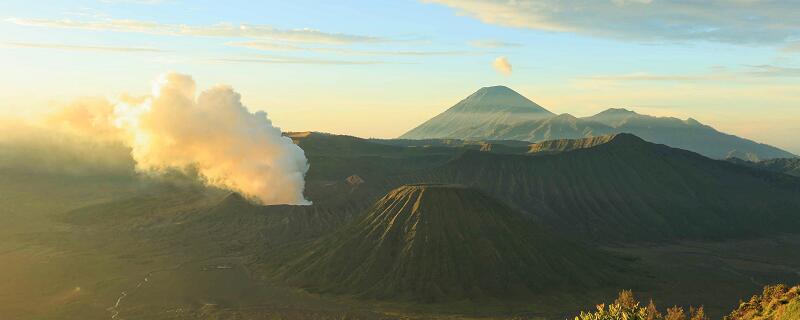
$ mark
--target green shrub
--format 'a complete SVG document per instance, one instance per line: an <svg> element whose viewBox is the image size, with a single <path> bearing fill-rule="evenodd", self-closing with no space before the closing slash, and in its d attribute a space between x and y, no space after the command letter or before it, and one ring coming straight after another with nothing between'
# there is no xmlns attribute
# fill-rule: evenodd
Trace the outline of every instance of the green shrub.
<svg viewBox="0 0 800 320"><path fill-rule="evenodd" d="M651 300L647 306L641 307L631 290L623 290L619 294L617 299L610 305L603 304L597 305L595 312L582 312L574 320L709 320L702 305L698 308L689 307L688 315L683 307L675 306L668 308L663 315ZM800 320L800 285L790 288L785 285L766 286L761 294L752 296L748 302L740 302L739 307L730 314L725 316L723 320Z"/></svg>
<svg viewBox="0 0 800 320"><path fill-rule="evenodd" d="M667 309L666 315L659 312L652 300L646 306L642 307L630 290L623 290L612 304L607 305L603 304L597 305L595 312L582 312L574 320L708 320L703 307L696 308L690 307L690 311L688 316L682 307L675 306Z"/></svg>
<svg viewBox="0 0 800 320"><path fill-rule="evenodd" d="M780 285L766 286L761 295L753 295L748 302L740 302L739 307L723 319L728 320L795 320L800 319L800 286L789 288L781 283Z"/></svg>

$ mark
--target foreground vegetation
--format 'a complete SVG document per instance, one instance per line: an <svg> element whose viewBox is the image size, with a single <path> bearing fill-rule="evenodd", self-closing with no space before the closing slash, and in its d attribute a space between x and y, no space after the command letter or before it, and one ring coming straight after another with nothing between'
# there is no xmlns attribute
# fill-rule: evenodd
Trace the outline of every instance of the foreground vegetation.
<svg viewBox="0 0 800 320"><path fill-rule="evenodd" d="M709 320L703 306L697 307L689 307L688 314L683 307L675 306L666 309L665 313L660 312L652 300L643 307L630 290L623 290L613 303L608 305L600 304L595 312L582 312L574 320ZM766 286L761 295L754 295L748 301L740 303L738 308L722 319L725 320L793 320L800 319L800 286L789 288L783 284L771 286Z"/></svg>

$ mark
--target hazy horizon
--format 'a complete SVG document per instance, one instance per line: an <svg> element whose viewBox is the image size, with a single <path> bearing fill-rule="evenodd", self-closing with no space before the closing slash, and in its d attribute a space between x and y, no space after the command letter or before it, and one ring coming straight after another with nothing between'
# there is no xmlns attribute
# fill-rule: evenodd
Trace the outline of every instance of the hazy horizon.
<svg viewBox="0 0 800 320"><path fill-rule="evenodd" d="M588 116L614 106L652 115L695 119L723 131L800 154L800 114L798 88L800 78L800 26L781 2L750 1L679 4L668 1L614 1L571 4L549 1L409 1L386 3L358 1L345 5L309 2L229 3L158 1L49 1L34 5L15 0L0 5L5 14L0 22L0 56L3 68L0 116L36 115L50 112L88 95L114 98L121 94L148 95L153 79L169 70L191 75L201 89L225 83L241 94L243 104L252 111L265 110L275 126L287 131L319 131L367 137L394 138L448 108L481 87L504 84L555 113ZM725 13L712 19L705 12Z"/></svg>

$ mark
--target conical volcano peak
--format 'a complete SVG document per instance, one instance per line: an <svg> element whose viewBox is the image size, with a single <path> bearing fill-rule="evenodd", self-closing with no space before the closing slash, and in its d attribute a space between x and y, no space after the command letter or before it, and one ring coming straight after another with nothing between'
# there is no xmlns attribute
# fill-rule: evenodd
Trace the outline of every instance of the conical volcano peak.
<svg viewBox="0 0 800 320"><path fill-rule="evenodd" d="M397 189L405 189L409 188L414 189L447 189L451 188L458 189L464 189L469 187L459 184L455 184L433 183L416 183L414 184L407 184L400 187Z"/></svg>
<svg viewBox="0 0 800 320"><path fill-rule="evenodd" d="M386 196L391 196L395 192L432 192L436 193L441 192L465 192L467 193L476 191L466 186L458 184L451 184L429 183L420 183L416 184L409 184L401 186L395 189Z"/></svg>
<svg viewBox="0 0 800 320"><path fill-rule="evenodd" d="M519 113L533 112L538 113L553 114L542 107L513 90L504 86L491 86L481 88L463 100L448 111L472 112L496 112L501 111Z"/></svg>
<svg viewBox="0 0 800 320"><path fill-rule="evenodd" d="M392 209L393 208L413 215L425 210L429 214L443 214L458 215L460 210L440 210L443 208L463 208L465 202L478 202L482 201L494 203L495 202L476 189L470 188L463 185L453 184L410 184L401 186L391 191L376 203L376 208L380 208L381 212L397 211Z"/></svg>
<svg viewBox="0 0 800 320"><path fill-rule="evenodd" d="M522 122L545 119L556 115L513 90L504 86L492 86L481 88L442 113L404 134L401 138L408 139L420 139L477 136L487 136L499 126L510 127Z"/></svg>
<svg viewBox="0 0 800 320"><path fill-rule="evenodd" d="M508 87L500 85L496 85L498 86L489 86L480 88L479 90L474 93L477 94L486 94L505 95L503 94L512 95L519 95L519 93Z"/></svg>
<svg viewBox="0 0 800 320"><path fill-rule="evenodd" d="M413 201L414 207L412 211L418 209L430 201L437 202L437 205L444 207L450 202L460 202L464 201L475 202L479 200L484 200L489 203L494 203L495 201L482 194L481 192L473 188L458 184L419 183L421 184L413 184L403 185L392 190L376 203L376 207L380 207L387 202L400 201Z"/></svg>
<svg viewBox="0 0 800 320"><path fill-rule="evenodd" d="M379 213L393 212L396 213L385 217L388 225L392 225L391 220L399 214L403 216L407 215L412 219L427 220L434 216L453 217L466 215L464 208L476 206L481 207L488 203L496 203L492 199L475 189L463 185L453 184L412 184L399 187L391 191L376 203L375 208Z"/></svg>

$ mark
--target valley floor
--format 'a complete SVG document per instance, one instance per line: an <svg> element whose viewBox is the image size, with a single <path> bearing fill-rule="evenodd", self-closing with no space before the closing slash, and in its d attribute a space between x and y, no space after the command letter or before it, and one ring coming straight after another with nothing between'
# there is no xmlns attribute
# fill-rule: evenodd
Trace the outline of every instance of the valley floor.
<svg viewBox="0 0 800 320"><path fill-rule="evenodd" d="M2 234L0 255L0 292L0 312L10 319L315 319L341 318L376 319L399 318L531 318L560 319L571 318L580 310L591 310L596 303L611 301L620 288L611 288L604 292L583 292L570 296L532 298L524 302L467 302L444 305L415 305L362 302L339 297L319 296L269 283L249 270L249 257L204 256L202 252L215 252L201 248L182 248L156 241L144 241L132 235L80 231L58 226L29 233ZM704 304L711 318L719 318L737 306L737 302L759 292L762 286L773 283L800 283L800 236L781 236L776 238L719 242L684 242L667 245L611 247L607 249L635 258L650 271L651 281L633 289L642 301L652 298L664 307L673 305Z"/></svg>

